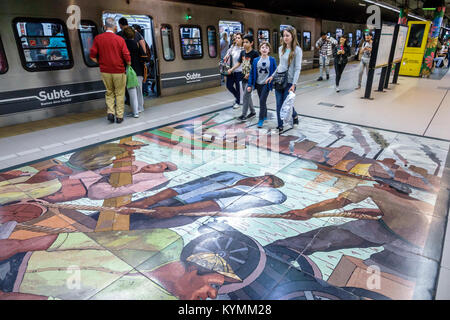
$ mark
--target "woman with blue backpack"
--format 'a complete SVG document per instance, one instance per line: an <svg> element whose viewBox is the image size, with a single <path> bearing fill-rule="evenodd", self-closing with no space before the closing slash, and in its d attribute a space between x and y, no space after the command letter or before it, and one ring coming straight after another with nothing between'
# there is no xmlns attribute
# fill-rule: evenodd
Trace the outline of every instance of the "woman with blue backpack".
<svg viewBox="0 0 450 320"><path fill-rule="evenodd" d="M259 49L261 56L254 59L249 78L247 90L250 92L256 88L259 97L260 105L258 128L262 128L264 122L267 118L267 104L266 104L269 93L273 88L272 83L268 83L268 79L275 71L277 67L275 59L269 55L271 51L271 44L267 42L263 42L259 45Z"/></svg>

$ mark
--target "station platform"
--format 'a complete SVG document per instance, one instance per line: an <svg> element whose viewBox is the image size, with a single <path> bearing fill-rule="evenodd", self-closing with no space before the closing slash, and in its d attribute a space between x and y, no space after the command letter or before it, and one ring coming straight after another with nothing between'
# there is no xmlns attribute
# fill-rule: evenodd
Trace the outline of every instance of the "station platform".
<svg viewBox="0 0 450 320"><path fill-rule="evenodd" d="M433 79L401 78L385 92L372 92L373 100L361 99L364 89L356 90L358 63L350 63L343 74L340 93L334 91L334 70L330 80L317 82L317 70L303 71L298 84L295 107L300 116L298 125L286 128L280 136L276 132L275 96L272 92L268 101L268 119L262 129L257 128L257 117L243 123L236 120L241 110L232 108L233 99L223 86L169 97L147 100L145 112L138 118L126 118L122 124L110 124L102 110L0 129L0 294L40 299L268 299L450 299L450 241L447 223L450 197L450 129L450 73L443 71Z"/></svg>

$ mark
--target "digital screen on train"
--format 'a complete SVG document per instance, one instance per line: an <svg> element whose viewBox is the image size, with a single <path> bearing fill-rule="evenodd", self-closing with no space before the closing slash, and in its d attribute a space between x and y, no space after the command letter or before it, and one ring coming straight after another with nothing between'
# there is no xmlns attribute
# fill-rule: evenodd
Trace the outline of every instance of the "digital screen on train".
<svg viewBox="0 0 450 320"><path fill-rule="evenodd" d="M201 37L200 28L196 27L180 27L181 49L183 58L187 59L200 58L203 56L202 47L202 41Z"/></svg>
<svg viewBox="0 0 450 320"><path fill-rule="evenodd" d="M407 47L418 48L422 47L422 43L424 36L425 29L426 25L424 24L412 24L410 28L410 32Z"/></svg>
<svg viewBox="0 0 450 320"><path fill-rule="evenodd" d="M21 22L16 23L17 30L27 67L32 69L34 68L66 66L70 65L70 59L63 27L61 24L55 23Z"/></svg>

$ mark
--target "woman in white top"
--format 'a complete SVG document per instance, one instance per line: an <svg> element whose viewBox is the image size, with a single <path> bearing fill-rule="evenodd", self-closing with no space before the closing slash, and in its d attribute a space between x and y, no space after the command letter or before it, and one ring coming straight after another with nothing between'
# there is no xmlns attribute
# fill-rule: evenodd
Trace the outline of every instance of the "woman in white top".
<svg viewBox="0 0 450 320"><path fill-rule="evenodd" d="M277 128L281 134L283 130L283 122L280 117L280 110L289 92L295 92L296 88L296 84L298 81L301 70L302 56L302 50L298 44L296 28L290 27L283 30L282 37L283 42L279 49L280 62L274 74L266 80L266 84L273 81L274 77L284 74L287 79L286 84L284 88L275 88L277 111L277 116L278 124ZM298 125L298 115L294 107L293 114L293 123Z"/></svg>
<svg viewBox="0 0 450 320"><path fill-rule="evenodd" d="M243 49L243 35L240 33L235 33L234 36L234 41L233 45L229 50L224 60L231 59L231 67L228 72L227 81L226 80L227 89L232 93L235 98L235 103L234 107L235 109L239 107L240 103L242 88L241 89L242 73L242 66L238 61L240 56Z"/></svg>

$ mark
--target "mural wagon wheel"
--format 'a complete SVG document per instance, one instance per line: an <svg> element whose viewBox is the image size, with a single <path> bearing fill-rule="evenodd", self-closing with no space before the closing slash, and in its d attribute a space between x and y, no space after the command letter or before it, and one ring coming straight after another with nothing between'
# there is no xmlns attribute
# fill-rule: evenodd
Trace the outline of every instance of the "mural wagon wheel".
<svg viewBox="0 0 450 320"><path fill-rule="evenodd" d="M322 279L322 274L318 266L307 256L299 253L293 250L283 246L273 245L267 245L266 248L266 254L276 257L278 261L280 259L289 264L294 265L294 261L299 266L294 266L298 269L312 275L317 278Z"/></svg>
<svg viewBox="0 0 450 320"><path fill-rule="evenodd" d="M357 300L358 298L350 293L340 288L331 286L324 281L311 279L312 280L294 281L290 281L276 287L271 295L264 298L271 300Z"/></svg>
<svg viewBox="0 0 450 320"><path fill-rule="evenodd" d="M206 256L214 256L216 260L222 261L225 265L223 266L215 266L214 271L226 275L225 283L219 288L219 294L226 294L240 289L252 282L261 274L265 266L266 258L263 248L254 240L237 231L228 231L224 232L214 231L202 235L188 243L184 248L181 255L181 261L190 262L195 261L195 257ZM210 270L205 270L202 272L215 272Z"/></svg>
<svg viewBox="0 0 450 320"><path fill-rule="evenodd" d="M21 201L22 202L15 203L0 207L0 223L4 223L10 221L14 221L18 223L22 223L29 222L42 216L47 212L47 208L35 202Z"/></svg>

